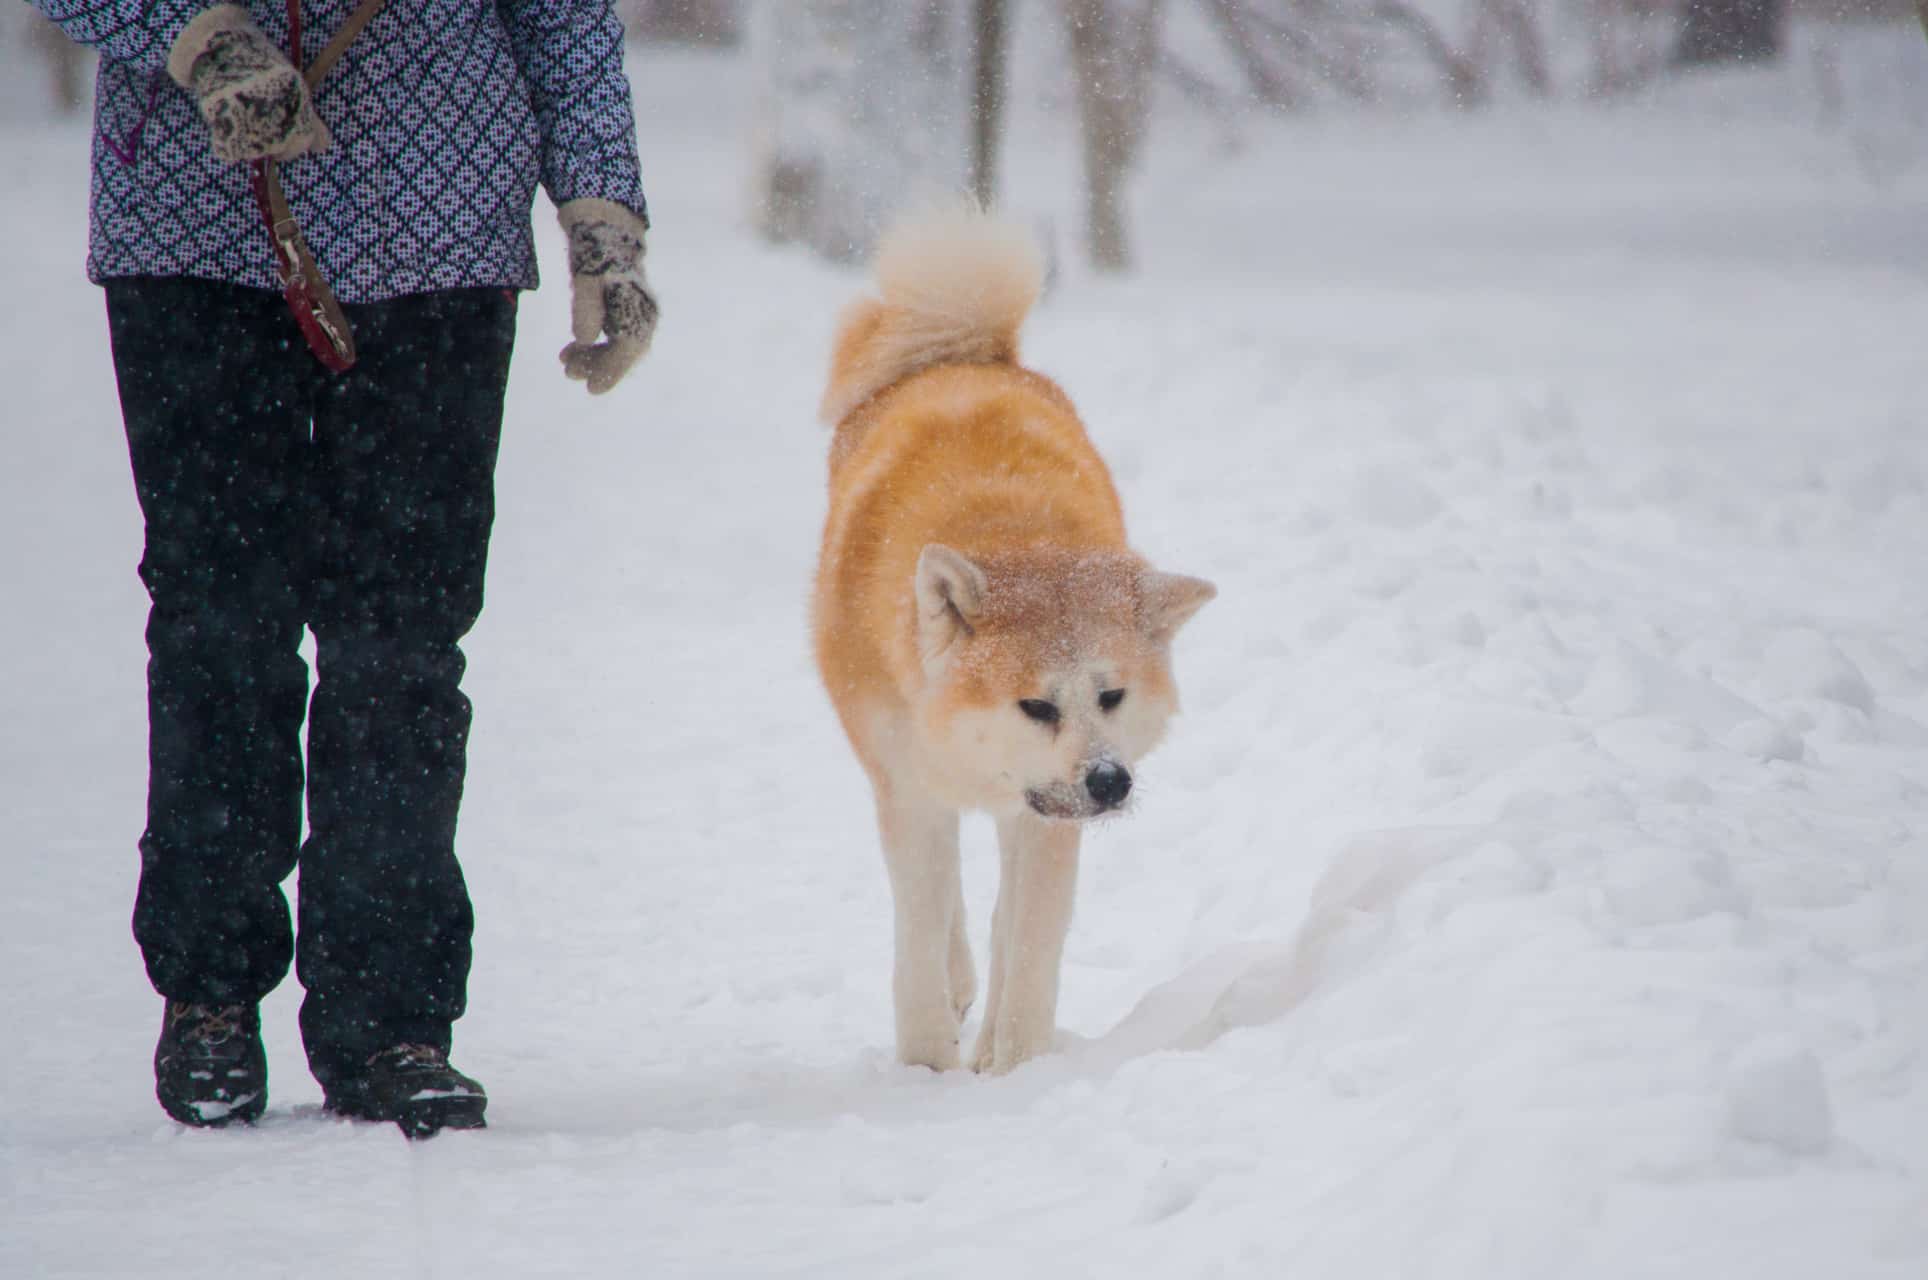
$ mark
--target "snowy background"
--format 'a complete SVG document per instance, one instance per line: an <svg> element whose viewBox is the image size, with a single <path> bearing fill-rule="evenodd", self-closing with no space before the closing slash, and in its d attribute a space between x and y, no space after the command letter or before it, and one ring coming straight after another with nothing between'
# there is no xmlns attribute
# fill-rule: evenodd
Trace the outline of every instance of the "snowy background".
<svg viewBox="0 0 1928 1280"><path fill-rule="evenodd" d="M632 62L665 325L650 361L615 394L593 402L557 372L567 313L558 234L538 215L550 285L525 301L503 453L488 610L467 648L477 716L461 848L479 916L470 1014L457 1028L456 1061L491 1089L490 1130L410 1146L392 1129L327 1121L299 1050L292 978L266 1004L272 1110L253 1132L181 1131L153 1103L150 1057L161 1014L128 931L145 797L139 533L97 292L83 281L86 127L50 119L13 27L0 37L0 816L0 1277L1062 1276L1749 1280L1928 1276L1928 43L1909 25L1830 32L1832 55L1664 86L1609 104L1239 118L1161 109L1132 198L1141 271L1100 281L1069 250L1026 353L1072 391L1115 470L1139 548L1222 589L1180 642L1187 715L1144 769L1137 815L1093 832L1064 974L1061 1052L994 1081L891 1064L888 899L865 786L815 680L804 631L827 438L813 423L832 315L862 279L753 237L742 204L751 71L736 55L637 51ZM1074 140L1057 112L1030 102L1006 154L1014 207L1064 236L1075 224ZM980 954L996 869L987 829L967 829L967 880Z"/></svg>

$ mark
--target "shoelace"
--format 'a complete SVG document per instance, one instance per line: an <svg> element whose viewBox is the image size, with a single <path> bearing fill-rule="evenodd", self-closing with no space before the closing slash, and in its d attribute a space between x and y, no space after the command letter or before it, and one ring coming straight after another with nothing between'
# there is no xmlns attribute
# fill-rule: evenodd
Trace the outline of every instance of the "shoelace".
<svg viewBox="0 0 1928 1280"><path fill-rule="evenodd" d="M211 1043L221 1043L245 1032L247 1008L241 1005L217 1006L187 1004L170 1008L170 1022L175 1026L194 1018L194 1024L184 1031L183 1038Z"/></svg>
<svg viewBox="0 0 1928 1280"><path fill-rule="evenodd" d="M367 1064L371 1067L384 1060L392 1061L395 1066L405 1069L441 1069L447 1066L447 1057L444 1051L433 1046L418 1044L402 1044L377 1052L369 1057Z"/></svg>

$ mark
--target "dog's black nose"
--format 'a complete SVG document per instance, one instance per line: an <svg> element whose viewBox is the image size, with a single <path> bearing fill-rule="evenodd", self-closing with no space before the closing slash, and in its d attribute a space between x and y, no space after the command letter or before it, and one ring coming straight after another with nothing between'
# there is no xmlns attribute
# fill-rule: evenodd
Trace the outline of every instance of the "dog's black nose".
<svg viewBox="0 0 1928 1280"><path fill-rule="evenodd" d="M1120 765L1110 762L1100 762L1089 771L1085 780L1088 792L1101 809L1112 809L1122 804L1132 788L1132 778L1128 771Z"/></svg>

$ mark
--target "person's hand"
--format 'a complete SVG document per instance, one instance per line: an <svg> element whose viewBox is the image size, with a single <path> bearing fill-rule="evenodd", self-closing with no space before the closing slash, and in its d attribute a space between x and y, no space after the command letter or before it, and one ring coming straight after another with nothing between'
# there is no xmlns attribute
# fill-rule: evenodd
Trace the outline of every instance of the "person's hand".
<svg viewBox="0 0 1928 1280"><path fill-rule="evenodd" d="M305 152L325 150L330 144L329 134L316 112L302 76L278 47L254 24L245 7L222 5L204 11L183 30L170 51L167 68L172 79L195 98L210 131L213 150L222 161L240 163L271 157L283 161Z"/></svg>
<svg viewBox="0 0 1928 1280"><path fill-rule="evenodd" d="M659 311L644 270L646 222L623 205L597 198L579 198L560 205L560 219L568 236L572 287L572 330L574 340L559 353L567 377L586 382L591 394L607 393L649 349Z"/></svg>

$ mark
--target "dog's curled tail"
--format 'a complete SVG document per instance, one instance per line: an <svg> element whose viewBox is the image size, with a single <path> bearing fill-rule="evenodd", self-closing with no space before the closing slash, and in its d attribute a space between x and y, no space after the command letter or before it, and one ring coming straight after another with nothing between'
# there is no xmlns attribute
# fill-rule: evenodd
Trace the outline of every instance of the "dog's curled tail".
<svg viewBox="0 0 1928 1280"><path fill-rule="evenodd" d="M1044 271L1042 252L1029 230L1013 220L983 212L970 203L925 210L898 223L883 237L874 265L878 296L854 303L839 321L828 384L819 414L832 426L875 394L917 371L943 364L1015 363L1018 331L1041 290Z"/></svg>

